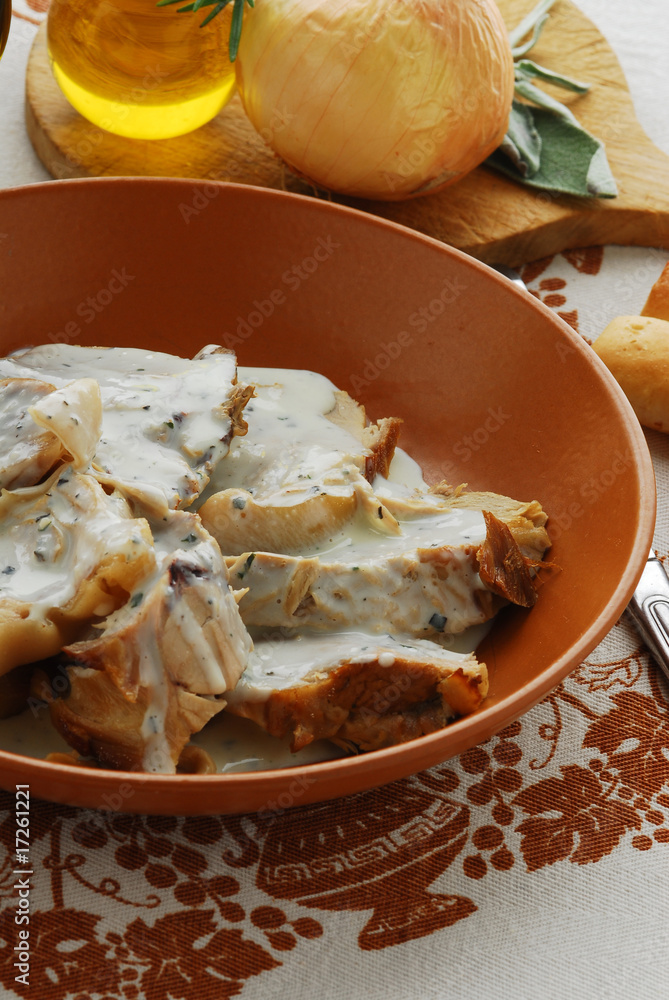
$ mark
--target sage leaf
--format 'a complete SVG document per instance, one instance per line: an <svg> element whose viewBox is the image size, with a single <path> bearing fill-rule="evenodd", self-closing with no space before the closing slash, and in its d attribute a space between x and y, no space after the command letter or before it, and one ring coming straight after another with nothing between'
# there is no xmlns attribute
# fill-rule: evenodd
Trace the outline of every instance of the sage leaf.
<svg viewBox="0 0 669 1000"><path fill-rule="evenodd" d="M526 43L516 45L512 47L512 53L514 60L522 58L528 52L532 49L538 40L542 32L544 26L548 20L548 14L546 13L536 23L533 28L532 34Z"/></svg>
<svg viewBox="0 0 669 1000"><path fill-rule="evenodd" d="M514 90L516 94L527 99L540 107L552 112L578 127L578 123L576 118L570 110L570 109L537 87L527 80L521 79L516 79Z"/></svg>
<svg viewBox="0 0 669 1000"><path fill-rule="evenodd" d="M599 143L599 147L595 152L592 158L588 172L587 183L589 190L593 191L595 197L616 197L618 193L617 185L610 169L603 144Z"/></svg>
<svg viewBox="0 0 669 1000"><path fill-rule="evenodd" d="M537 33L537 27L539 22L545 23L547 13L554 4L556 0L540 0L540 2L520 23L516 28L509 32L509 41L513 50L531 30L534 32L533 38L535 42L541 30Z"/></svg>
<svg viewBox="0 0 669 1000"><path fill-rule="evenodd" d="M533 176L539 171L541 152L541 138L534 124L532 109L527 105L514 101L511 110L507 132L499 150L512 160L518 170L523 177Z"/></svg>
<svg viewBox="0 0 669 1000"><path fill-rule="evenodd" d="M587 197L613 198L617 196L617 187L609 166L603 145L575 121L541 107L525 106L532 119L532 125L540 139L540 162L537 170L531 173L535 160L531 158L525 161L524 174L506 154L499 147L485 162L488 166L529 186L558 193ZM530 152L537 147L530 146Z"/></svg>
<svg viewBox="0 0 669 1000"><path fill-rule="evenodd" d="M520 59L515 64L515 68L516 80L521 79L531 80L537 78L580 94L586 93L590 89L588 84L583 83L565 75L545 68L528 59Z"/></svg>

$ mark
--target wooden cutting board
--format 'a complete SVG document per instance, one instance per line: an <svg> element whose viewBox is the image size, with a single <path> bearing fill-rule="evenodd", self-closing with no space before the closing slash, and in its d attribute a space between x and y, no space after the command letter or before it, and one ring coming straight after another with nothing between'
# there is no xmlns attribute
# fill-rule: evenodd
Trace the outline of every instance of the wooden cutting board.
<svg viewBox="0 0 669 1000"><path fill-rule="evenodd" d="M650 141L638 123L620 64L600 32L569 0L558 0L531 58L592 85L584 97L554 90L559 99L570 104L581 124L603 141L620 192L616 200L592 200L533 191L482 167L440 193L396 203L351 199L333 195L333 199L411 227L463 250L484 261L514 266L570 248L614 243L626 245L669 246L669 158ZM29 60L26 84L26 115L28 132L38 155L53 177L132 176L194 177L276 188L326 198L294 175L267 149L248 121L237 97L211 122L189 135L157 142L126 139L106 132L85 121L63 98L49 67L44 24L35 38ZM535 4L535 0L497 0L508 26L513 28Z"/></svg>

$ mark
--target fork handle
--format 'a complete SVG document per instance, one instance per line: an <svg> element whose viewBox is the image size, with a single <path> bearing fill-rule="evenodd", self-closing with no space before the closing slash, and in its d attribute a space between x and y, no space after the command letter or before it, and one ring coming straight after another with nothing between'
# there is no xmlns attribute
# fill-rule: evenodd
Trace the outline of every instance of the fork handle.
<svg viewBox="0 0 669 1000"><path fill-rule="evenodd" d="M669 681L669 579L662 564L652 550L638 585L627 607L641 635L657 663Z"/></svg>

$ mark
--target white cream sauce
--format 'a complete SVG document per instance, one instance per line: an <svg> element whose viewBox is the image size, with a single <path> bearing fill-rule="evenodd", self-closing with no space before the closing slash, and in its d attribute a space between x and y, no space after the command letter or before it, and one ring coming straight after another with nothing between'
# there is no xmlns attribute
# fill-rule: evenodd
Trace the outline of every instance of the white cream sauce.
<svg viewBox="0 0 669 1000"><path fill-rule="evenodd" d="M435 642L410 637L343 629L337 632L323 633L305 630L291 633L284 630L265 630L254 633L254 647L245 672L237 686L227 697L229 704L249 699L264 699L274 690L294 687L315 672L327 672L346 662L370 663L378 658L382 666L391 668L397 656L419 662L426 659L445 665L467 658L467 653L445 648Z"/></svg>
<svg viewBox="0 0 669 1000"><path fill-rule="evenodd" d="M324 740L314 742L296 754L290 752L289 739L280 739L270 736L249 720L222 713L213 718L201 732L194 734L190 742L204 750L212 757L218 773L238 773L298 766L347 756L345 751ZM31 758L42 759L52 753L72 754L72 749L52 725L47 707L43 706L34 711L30 708L17 715L0 720L0 750ZM159 746L153 748L153 765L158 767L164 754ZM152 727L148 721L147 731Z"/></svg>
<svg viewBox="0 0 669 1000"><path fill-rule="evenodd" d="M41 377L61 388L74 380L93 377L99 383L103 407L101 435L93 461L101 482L119 486L134 500L144 501L150 509L188 505L208 483L210 470L228 452L232 422L225 409L235 374L235 359L233 354L211 354L193 361L132 348L87 348L74 345L47 345L17 353L0 361L0 377L30 378Z"/></svg>
<svg viewBox="0 0 669 1000"><path fill-rule="evenodd" d="M260 500L284 492L291 502L318 489L349 492L349 478L358 478L365 450L356 436L325 418L335 405L335 387L327 378L312 372L275 369L240 368L240 380L258 385L257 396L247 405L248 435L234 439L226 460L231 420L221 409L234 378L234 357L206 352L193 361L131 349L94 350L54 345L20 353L0 363L0 377L46 378L59 389L92 374L100 384L104 412L101 436L94 459L100 481L121 483L130 499L144 501L151 510L156 551L156 571L142 586L144 591L159 578L170 558L191 547L163 508L188 503L207 482L210 470L219 463L206 494L241 486ZM488 624L437 642L344 629L328 634L287 634L278 641L266 634L258 639L245 675L237 687L238 696L263 697L273 687L289 687L307 674L357 656L379 657L383 666L392 666L398 651L449 659L475 649ZM434 510L401 520L401 535L381 533L358 521L322 546L301 553L330 557L351 568L356 560L394 557L406 550L481 541L485 534L482 516L476 512L440 510L436 501ZM105 533L96 525L89 558L73 559L81 547L70 542L65 485L59 483L46 514L52 518L49 529L65 524L65 543L55 535L47 568L34 566L34 527L9 543L11 531L0 536L1 566L17 564L8 575L13 593L41 607L46 594L61 587L59 601L66 600L74 579L96 562ZM325 741L292 755L287 742L273 739L246 720L219 714L191 741L210 752L220 771L272 768L342 756L341 751ZM141 648L141 680L154 693L141 730L147 743L146 768L165 756L164 720L167 702L164 665L153 633L136 636ZM36 720L31 712L0 722L0 747L35 756L67 747L52 729L46 711ZM426 489L419 466L398 449L387 480L376 479L373 487L379 497L411 498ZM201 630L188 607L184 607L179 626L211 688L221 688L219 672L212 667ZM248 635L231 630L232 660L244 664L249 656ZM216 572L217 554L200 538L197 545L209 571ZM165 524L154 516L161 511Z"/></svg>
<svg viewBox="0 0 669 1000"><path fill-rule="evenodd" d="M160 652L156 645L156 636L153 628L147 627L138 633L137 640L140 650L139 674L140 684L149 690L150 699L143 718L141 733L144 743L143 768L149 773L174 773L174 768L170 755L168 736L165 725L168 706L168 681Z"/></svg>
<svg viewBox="0 0 669 1000"><path fill-rule="evenodd" d="M6 751L33 758L44 759L47 755L57 752L72 754L72 748L60 735L51 723L48 707L45 703L35 704L35 709L28 708L19 714L0 720L0 749Z"/></svg>
<svg viewBox="0 0 669 1000"><path fill-rule="evenodd" d="M70 466L62 466L46 484L0 496L0 516L3 520L0 535L0 597L32 604L30 616L43 618L52 608L64 609L75 596L80 585L107 556L121 553L129 561L138 555L142 546L139 523L133 519L125 501L119 496L108 497L91 477L78 474Z"/></svg>
<svg viewBox="0 0 669 1000"><path fill-rule="evenodd" d="M240 381L256 386L256 395L245 407L244 416L248 423L248 434L234 439L225 462L219 464L202 499L207 499L213 493L240 486L257 499L274 497L283 492L287 502L299 502L317 489L328 491L328 487L347 487L347 480L355 475L365 449L353 434L329 420L325 415L335 407L335 386L326 377L310 371L283 369L239 367L238 374Z"/></svg>
<svg viewBox="0 0 669 1000"><path fill-rule="evenodd" d="M237 773L300 766L327 760L339 759L348 755L344 751L327 740L314 741L296 754L291 752L288 738L282 739L270 736L250 720L237 717L227 713L221 713L213 719L199 732L192 737L191 742L209 753L219 773Z"/></svg>
<svg viewBox="0 0 669 1000"><path fill-rule="evenodd" d="M393 496L410 494L415 490L423 492L428 491L428 485L424 480L421 467L410 455L397 446L390 464L387 480L379 475L375 478L372 487L379 497Z"/></svg>
<svg viewBox="0 0 669 1000"><path fill-rule="evenodd" d="M367 518L357 517L346 525L346 529L326 541L301 550L304 557L316 556L329 562L334 561L347 566L370 561L377 562L408 553L412 550L469 544L479 545L485 538L485 522L481 512L464 509L453 509L398 521L402 534L388 534L374 531Z"/></svg>
<svg viewBox="0 0 669 1000"><path fill-rule="evenodd" d="M0 488L15 489L31 485L41 479L51 468L59 453L58 445L54 435L37 425L30 417L28 410L54 389L53 385L33 379L14 379L0 382Z"/></svg>

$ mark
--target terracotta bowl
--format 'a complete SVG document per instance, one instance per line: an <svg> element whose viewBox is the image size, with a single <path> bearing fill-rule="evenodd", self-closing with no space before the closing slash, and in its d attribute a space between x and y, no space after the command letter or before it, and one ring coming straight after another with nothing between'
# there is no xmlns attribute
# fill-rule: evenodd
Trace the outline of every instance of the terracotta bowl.
<svg viewBox="0 0 669 1000"><path fill-rule="evenodd" d="M365 404L371 417L394 415L404 419L403 446L422 463L429 482L444 478L526 499L539 499L551 516L552 559L561 568L544 587L533 611L505 610L479 652L490 667L490 694L479 711L442 731L401 746L356 757L281 770L213 776L149 776L57 765L0 752L1 784L29 782L33 795L76 805L165 814L239 813L323 800L379 785L436 764L486 739L534 705L583 660L615 622L629 600L651 543L655 506L653 470L642 432L622 393L589 347L548 309L479 262L408 229L332 204L265 189L179 180L125 178L48 183L0 193L0 347L3 353L25 345L60 340L82 344L140 346L189 356L208 342L235 344L240 364L309 368L322 372Z"/></svg>

